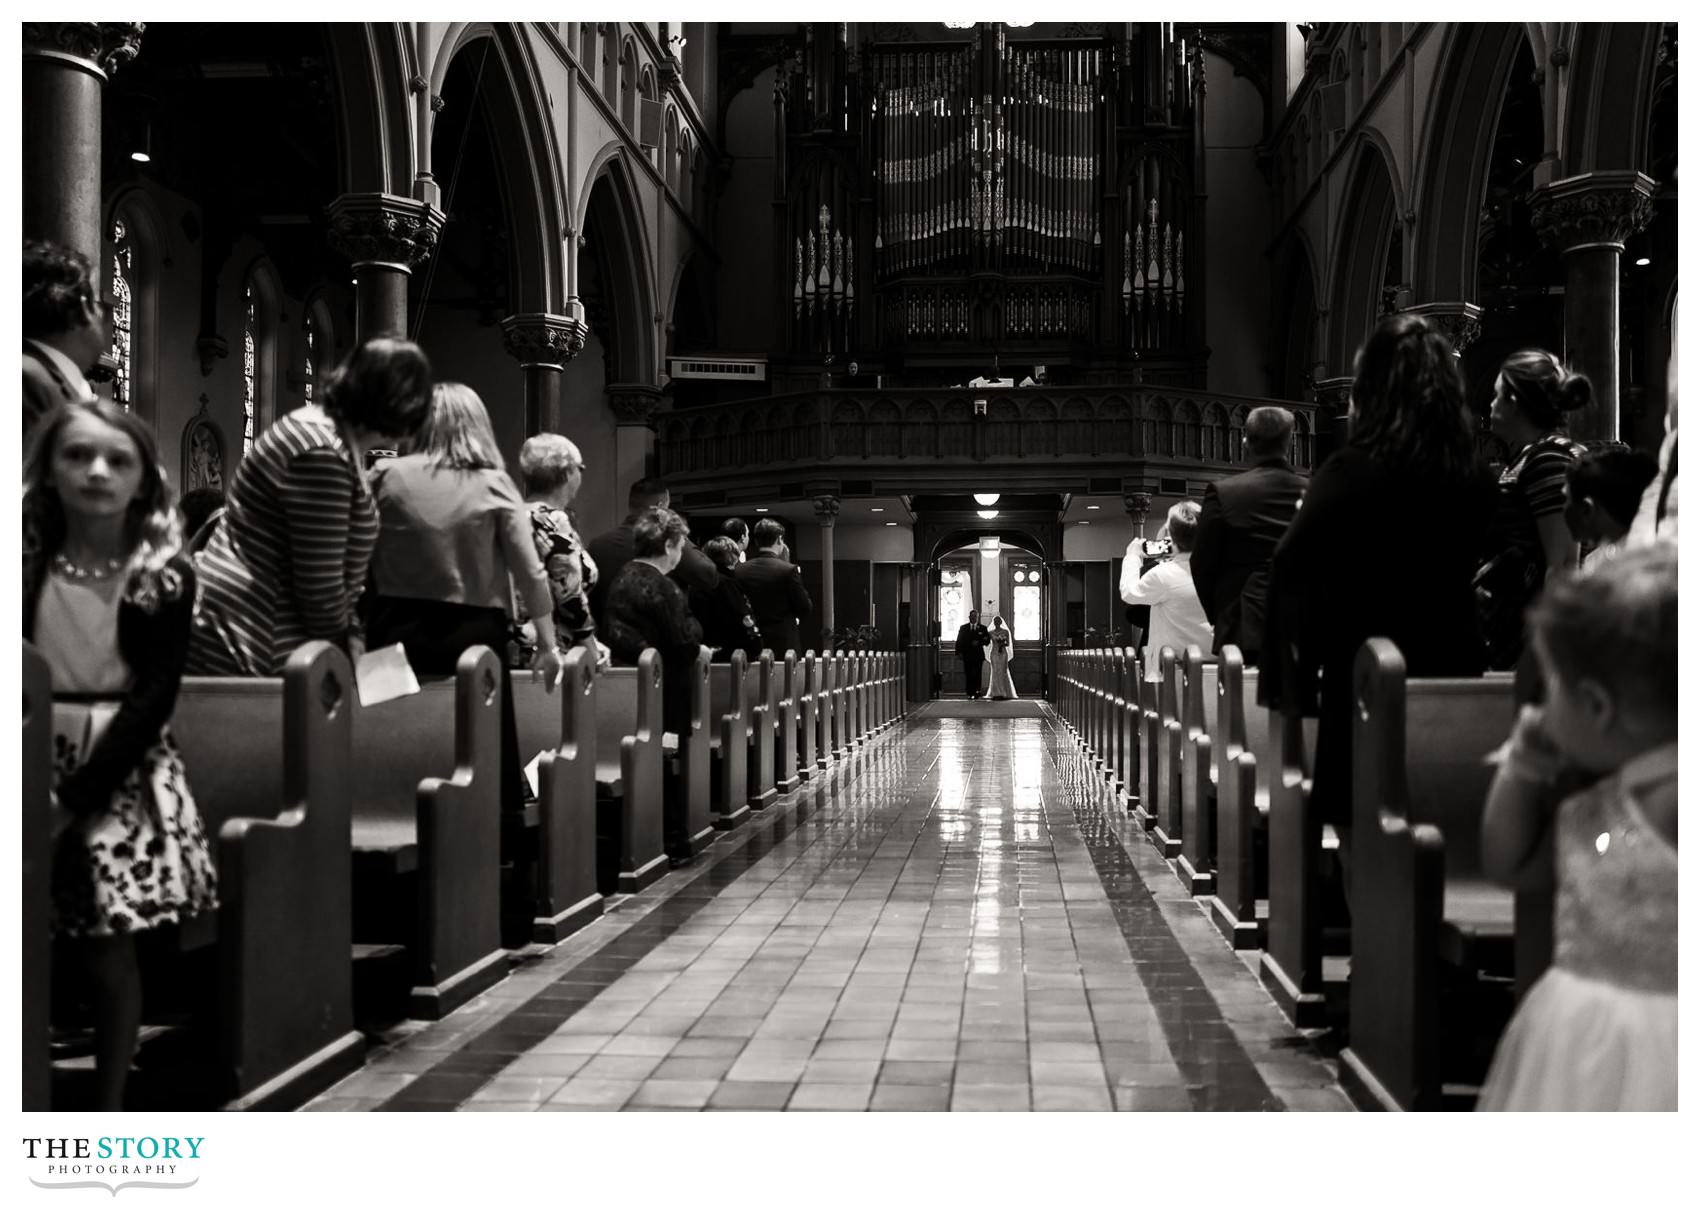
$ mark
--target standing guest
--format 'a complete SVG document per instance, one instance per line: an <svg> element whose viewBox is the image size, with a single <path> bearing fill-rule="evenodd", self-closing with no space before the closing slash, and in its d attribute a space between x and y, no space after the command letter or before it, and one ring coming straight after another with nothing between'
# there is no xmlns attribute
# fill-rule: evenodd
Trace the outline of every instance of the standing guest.
<svg viewBox="0 0 1700 1213"><path fill-rule="evenodd" d="M962 661L964 669L965 691L969 699L980 698L983 692L982 680L985 649L990 642L990 631L979 623L979 614L977 610L970 610L966 621L959 629L954 648Z"/></svg>
<svg viewBox="0 0 1700 1213"><path fill-rule="evenodd" d="M553 617L557 640L563 649L579 644L595 652L599 668L609 663L608 647L595 637L595 623L588 597L598 578L598 569L585 550L569 512L582 484L584 467L582 455L576 445L560 434L544 433L528 438L520 450L519 463L535 550L544 569L553 603ZM536 628L529 626L531 616L523 596L515 595L515 620L527 635L522 647L528 651L527 664L537 648Z"/></svg>
<svg viewBox="0 0 1700 1213"><path fill-rule="evenodd" d="M589 597L593 618L603 619L605 598L621 568L635 556L635 522L642 513L653 508L670 510L671 498L669 489L661 479L648 478L634 482L629 491L627 516L621 525L590 540L587 551L598 569L598 580ZM717 575L715 565L687 538L672 576L687 590L694 588L709 589L714 585Z"/></svg>
<svg viewBox="0 0 1700 1213"><path fill-rule="evenodd" d="M1484 663L1470 580L1478 562L1481 523L1492 503L1492 479L1476 458L1473 428L1453 347L1429 321L1408 312L1384 317L1358 354L1349 411L1350 437L1311 477L1304 502L1273 556L1258 702L1319 716L1312 796L1321 820L1336 827L1346 852L1351 822L1353 663L1364 639L1384 635L1399 647L1411 677L1480 675Z"/></svg>
<svg viewBox="0 0 1700 1213"><path fill-rule="evenodd" d="M1605 449L1587 451L1568 471L1564 489L1564 519L1573 537L1587 551L1582 562L1584 568L1620 547L1629 531L1644 492L1659 474L1655 457L1619 444Z"/></svg>
<svg viewBox="0 0 1700 1213"><path fill-rule="evenodd" d="M762 518L752 529L749 558L736 569L737 580L747 595L755 622L765 645L773 652L776 661L782 660L787 650L802 654L798 620L813 611L812 601L803 586L800 569L790 562L782 525L776 518Z"/></svg>
<svg viewBox="0 0 1700 1213"><path fill-rule="evenodd" d="M85 376L109 345L104 310L99 299L88 258L73 249L42 240L25 239L23 251L23 432L27 438L36 422L58 403L94 400L95 395Z"/></svg>
<svg viewBox="0 0 1700 1213"><path fill-rule="evenodd" d="M748 599L734 574L742 554L733 538L724 534L707 541L702 550L717 565L718 577L712 590L692 589L689 593L690 611L702 627L704 641L713 651L713 661L727 662L734 651L742 651L752 661L758 660L762 647L760 632L755 623Z"/></svg>
<svg viewBox="0 0 1700 1213"><path fill-rule="evenodd" d="M669 576L678 564L688 541L688 527L679 514L654 506L640 513L633 522L634 553L610 585L602 617L603 633L617 663L635 666L646 648L654 648L660 656L664 671L663 730L683 734L690 726L689 670L704 646L701 626L689 611L686 594Z"/></svg>
<svg viewBox="0 0 1700 1213"><path fill-rule="evenodd" d="M191 554L203 550L210 540L218 519L223 515L225 496L222 488L200 487L183 494L178 504L186 550Z"/></svg>
<svg viewBox="0 0 1700 1213"><path fill-rule="evenodd" d="M1293 413L1277 406L1260 406L1247 415L1243 440L1247 471L1209 485L1205 491L1190 566L1196 593L1213 630L1212 648L1218 655L1228 643L1238 646L1247 667L1260 664L1270 559L1297 510L1306 481L1285 458L1294 425Z"/></svg>
<svg viewBox="0 0 1700 1213"><path fill-rule="evenodd" d="M1499 478L1486 555L1476 577L1476 596L1491 669L1514 670L1524 650L1524 612L1540 591L1549 569L1575 570L1580 552L1564 520L1564 485L1568 472L1584 451L1564 430L1564 414L1587 407L1593 401L1591 382L1583 375L1569 373L1555 356L1543 350L1529 348L1507 357L1497 378L1490 418L1494 434L1504 442L1512 457Z"/></svg>
<svg viewBox="0 0 1700 1213"><path fill-rule="evenodd" d="M372 598L367 619L367 639L373 649L401 643L414 670L427 675L452 675L465 649L485 644L505 658L514 588L530 613L538 644L532 668L543 675L551 692L562 670L550 590L534 543L530 513L505 469L484 405L473 389L458 383L438 383L432 392L429 414L406 455L380 462L371 474L382 527L371 561ZM511 687L503 659L501 788L505 810L522 812L525 797Z"/></svg>
<svg viewBox="0 0 1700 1213"><path fill-rule="evenodd" d="M311 639L328 640L350 653L356 613L378 529L378 514L363 467L363 452L373 443L409 437L426 419L431 391L431 367L417 344L382 336L365 342L327 379L322 400L289 413L264 432L231 478L225 515L196 561L202 590L190 647L189 673L262 677L279 676L291 652Z"/></svg>
<svg viewBox="0 0 1700 1213"><path fill-rule="evenodd" d="M1125 604L1151 606L1150 627L1144 654L1146 671L1155 671L1164 645L1181 655L1188 645L1198 644L1203 651L1212 651L1211 628L1193 581L1191 555L1198 530L1200 508L1197 502L1183 501L1170 508L1164 529L1173 546L1174 556L1139 575L1140 562L1134 548L1142 542L1136 539L1124 559L1120 593Z"/></svg>
<svg viewBox="0 0 1700 1213"><path fill-rule="evenodd" d="M736 563L743 563L746 558L750 540L750 527L740 518L730 518L722 524L721 535L732 539L736 546L738 555Z"/></svg>
<svg viewBox="0 0 1700 1213"><path fill-rule="evenodd" d="M1641 546L1662 538L1677 539L1678 488L1677 475L1678 357L1673 349L1667 371L1667 400L1666 433L1658 454L1658 474L1654 482L1647 486L1625 542L1625 546Z"/></svg>
<svg viewBox="0 0 1700 1213"><path fill-rule="evenodd" d="M1676 1110L1678 1030L1678 647L1677 551L1671 542L1615 553L1579 576L1556 578L1531 612L1532 645L1546 685L1543 705L1524 705L1505 747L1483 811L1483 861L1491 875L1519 890L1556 888L1553 962L1530 989L1501 1040L1477 1106L1479 1110L1544 1111Z"/></svg>
<svg viewBox="0 0 1700 1213"><path fill-rule="evenodd" d="M54 933L66 942L94 989L97 1111L122 1111L125 1083L139 1032L142 994L136 936L216 909L216 880L205 831L188 788L181 758L168 726L183 673L196 594L194 566L182 552L180 530L150 431L137 417L103 401L54 405L34 434L24 466L23 631L48 660L53 681L55 851L51 873Z"/></svg>

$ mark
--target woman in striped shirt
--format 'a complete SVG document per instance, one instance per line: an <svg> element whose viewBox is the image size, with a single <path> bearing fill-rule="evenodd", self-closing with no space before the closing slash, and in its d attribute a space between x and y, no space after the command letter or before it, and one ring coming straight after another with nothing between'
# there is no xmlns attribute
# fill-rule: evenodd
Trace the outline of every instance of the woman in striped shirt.
<svg viewBox="0 0 1700 1213"><path fill-rule="evenodd" d="M311 403L284 416L260 437L233 476L226 510L210 542L196 558L202 594L190 643L188 673L276 677L292 651L309 640L326 639L348 651L359 599L378 532L378 513L362 467L364 450L375 442L408 437L426 418L432 379L429 362L418 346L396 337L365 341L328 380L321 405Z"/></svg>

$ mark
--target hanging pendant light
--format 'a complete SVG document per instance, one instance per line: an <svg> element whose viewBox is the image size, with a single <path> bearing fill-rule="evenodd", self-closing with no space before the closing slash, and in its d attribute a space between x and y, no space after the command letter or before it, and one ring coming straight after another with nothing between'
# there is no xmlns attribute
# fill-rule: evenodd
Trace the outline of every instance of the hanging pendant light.
<svg viewBox="0 0 1700 1213"><path fill-rule="evenodd" d="M1000 499L1001 494L995 493L976 493L973 498L979 505L988 507L996 505Z"/></svg>

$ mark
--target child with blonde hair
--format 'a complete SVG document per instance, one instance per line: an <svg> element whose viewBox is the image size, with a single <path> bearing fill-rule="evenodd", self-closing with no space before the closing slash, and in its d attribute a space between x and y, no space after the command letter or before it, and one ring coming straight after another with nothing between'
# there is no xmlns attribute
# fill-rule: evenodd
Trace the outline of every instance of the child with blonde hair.
<svg viewBox="0 0 1700 1213"><path fill-rule="evenodd" d="M1481 1110L1675 1110L1677 1105L1677 554L1674 542L1611 554L1583 573L1554 582L1530 613L1531 632L1546 690L1544 704L1525 706L1503 748L1484 812L1483 853L1490 874L1517 889L1555 887L1554 961L1529 992L1500 1043L1477 1107Z"/></svg>

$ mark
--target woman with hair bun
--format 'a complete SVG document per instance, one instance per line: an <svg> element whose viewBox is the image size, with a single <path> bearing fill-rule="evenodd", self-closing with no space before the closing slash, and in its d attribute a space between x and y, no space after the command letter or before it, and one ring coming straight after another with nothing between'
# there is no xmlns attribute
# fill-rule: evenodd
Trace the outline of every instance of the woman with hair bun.
<svg viewBox="0 0 1700 1213"><path fill-rule="evenodd" d="M1575 570L1580 550L1564 519L1566 477L1585 449L1566 433L1564 415L1589 407L1594 396L1587 376L1569 372L1555 356L1541 349L1526 349L1509 355L1498 374L1490 418L1494 434L1505 443L1509 458L1499 477L1486 557L1474 582L1489 667L1502 670L1515 669L1524 650L1524 612L1539 594L1549 569Z"/></svg>

